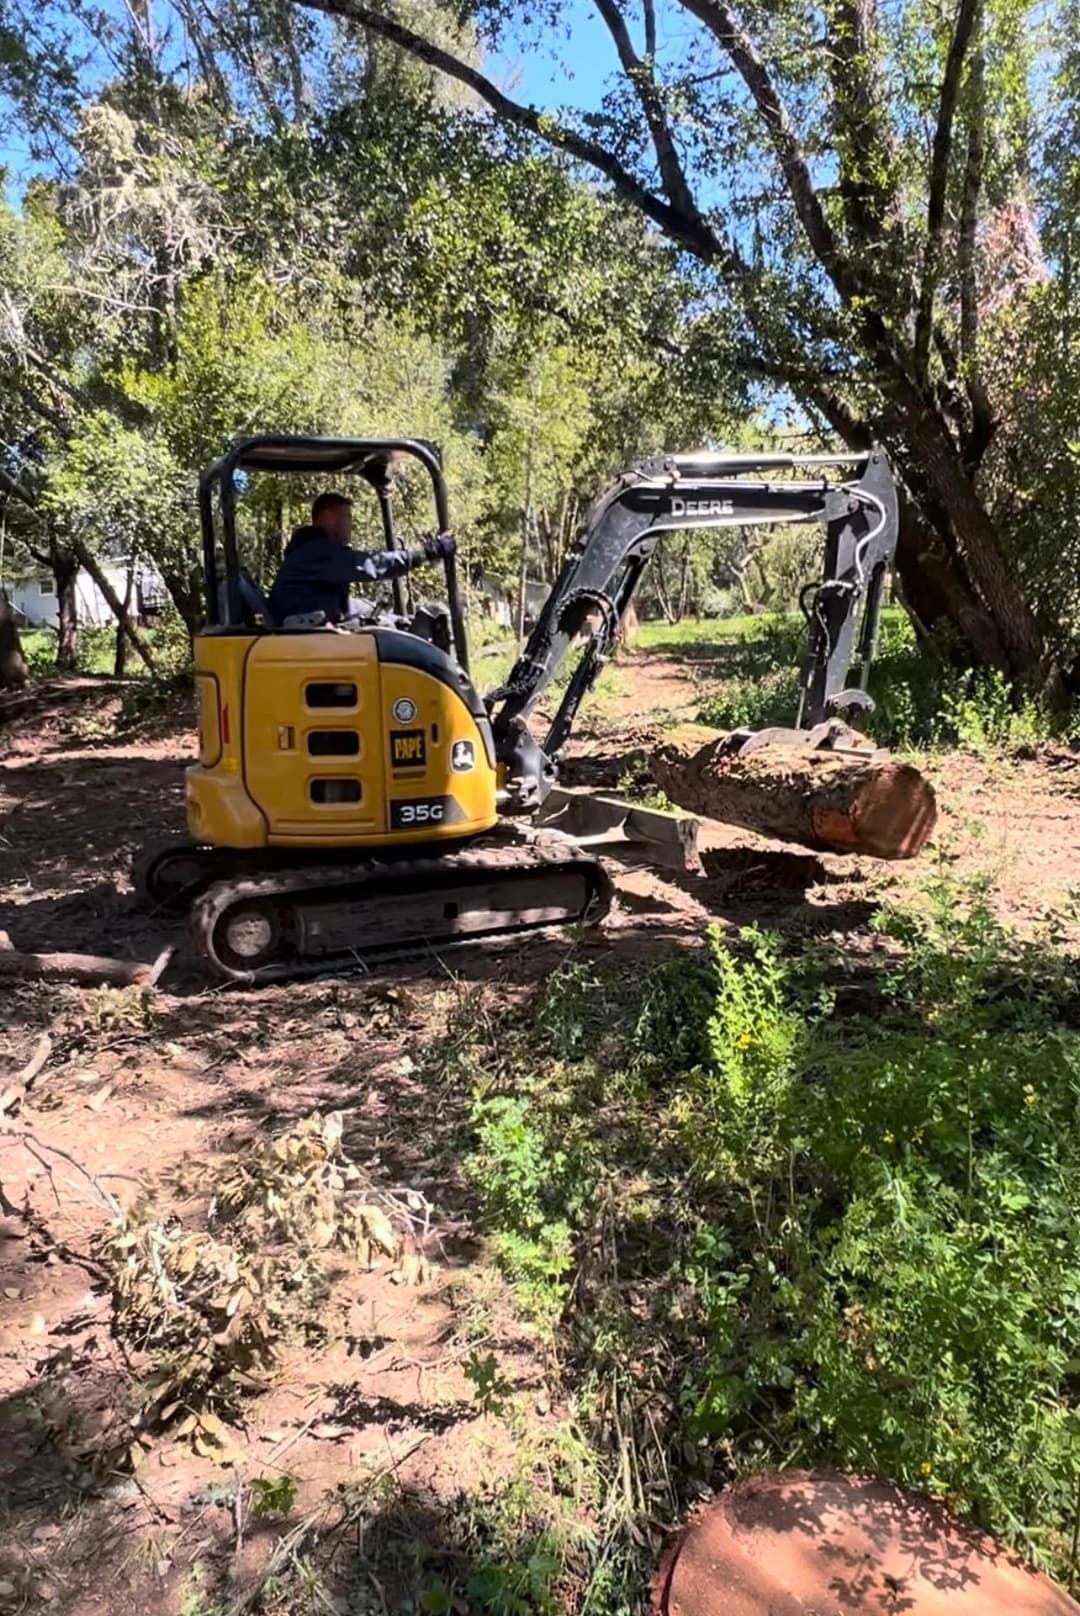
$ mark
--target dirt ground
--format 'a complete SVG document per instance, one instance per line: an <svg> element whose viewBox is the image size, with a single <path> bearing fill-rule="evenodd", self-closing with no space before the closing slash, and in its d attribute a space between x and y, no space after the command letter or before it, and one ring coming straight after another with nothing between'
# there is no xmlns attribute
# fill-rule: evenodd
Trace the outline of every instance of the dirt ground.
<svg viewBox="0 0 1080 1616"><path fill-rule="evenodd" d="M250 991L210 986L187 949L183 922L136 908L127 872L141 844L182 828L182 774L193 744L182 715L120 745L114 735L115 692L95 681L77 681L0 704L0 926L19 950L79 950L147 961L169 945L176 954L149 1009L137 993L0 983L0 1611L175 1613L196 1610L192 1566L226 1607L238 1611L285 1532L315 1515L328 1491L363 1479L376 1503L395 1484L375 1534L334 1544L339 1563L372 1580L371 1610L402 1608L394 1580L404 1546L448 1541L459 1500L514 1466L507 1427L483 1410L463 1369L472 1352L494 1352L505 1380L540 1431L561 1414L546 1352L499 1303L499 1283L470 1224L469 1198L455 1158L455 1116L423 1077L422 1051L467 1003L498 1005L523 996L569 954L654 957L699 937L705 924L740 925L754 918L789 931L836 933L856 944L881 897L916 886L940 858L962 872L990 874L1002 915L1025 928L1067 908L1080 875L1080 757L1061 747L1009 762L956 755L929 764L941 811L933 846L912 868L814 855L709 826L706 877L676 877L625 861L612 865L619 902L600 935L584 942L552 935L408 965L389 977L349 977ZM248 1398L230 1431L240 1456L227 1470L169 1433L155 1440L135 1474L93 1465L107 1433L128 1418L132 1370L109 1330L109 1298L94 1281L93 1243L113 1213L150 1187L169 1213L198 1220L214 1178L251 1146L314 1111L342 1113L345 1150L397 1210L399 1228L432 1265L430 1280L410 1285L392 1260L344 1274L330 1293L317 1339L290 1349L262 1394ZM698 708L702 681L666 655L639 652L620 664L619 693L594 708L573 748L568 779L612 788L632 776L652 735ZM244 1481L288 1475L296 1493L284 1518L245 1516ZM51 1041L40 1070L16 1092L44 1033Z"/></svg>

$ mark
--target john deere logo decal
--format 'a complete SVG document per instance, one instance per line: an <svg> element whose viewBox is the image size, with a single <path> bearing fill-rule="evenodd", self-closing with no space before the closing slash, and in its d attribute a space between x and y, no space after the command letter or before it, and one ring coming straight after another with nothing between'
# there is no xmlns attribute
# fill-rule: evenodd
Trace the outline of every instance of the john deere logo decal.
<svg viewBox="0 0 1080 1616"><path fill-rule="evenodd" d="M395 701L392 708L393 717L396 722L403 724L409 724L415 719L418 711L416 704L413 700L407 697L402 697Z"/></svg>
<svg viewBox="0 0 1080 1616"><path fill-rule="evenodd" d="M475 766L474 744L469 740L458 740L453 745L451 755L451 766L453 771L461 773L470 772Z"/></svg>

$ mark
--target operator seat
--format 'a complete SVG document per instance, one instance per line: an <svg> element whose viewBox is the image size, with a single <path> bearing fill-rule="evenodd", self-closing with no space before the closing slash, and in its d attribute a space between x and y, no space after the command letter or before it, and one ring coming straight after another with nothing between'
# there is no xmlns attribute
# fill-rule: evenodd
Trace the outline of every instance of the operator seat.
<svg viewBox="0 0 1080 1616"><path fill-rule="evenodd" d="M424 605L417 609L409 626L409 632L428 641L447 654L451 654L452 644L450 619L448 610L444 607L436 605Z"/></svg>
<svg viewBox="0 0 1080 1616"><path fill-rule="evenodd" d="M246 622L253 626L260 617L265 627L274 627L275 623L267 597L245 569L241 568L238 579L240 600Z"/></svg>
<svg viewBox="0 0 1080 1616"><path fill-rule="evenodd" d="M277 626L265 594L245 569L241 568L238 576L236 595L242 621L246 627L262 626L268 628ZM228 599L226 582L222 580L218 586L219 613L223 622L233 615L227 611Z"/></svg>

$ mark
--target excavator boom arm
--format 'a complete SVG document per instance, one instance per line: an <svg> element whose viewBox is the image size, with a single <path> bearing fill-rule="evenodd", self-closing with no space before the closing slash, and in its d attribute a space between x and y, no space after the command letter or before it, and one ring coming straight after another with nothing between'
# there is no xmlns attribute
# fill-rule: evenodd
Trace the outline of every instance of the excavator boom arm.
<svg viewBox="0 0 1080 1616"><path fill-rule="evenodd" d="M827 528L822 578L802 591L811 644L803 666L799 724L810 728L838 705L870 705L863 687L875 638L883 588L897 539L897 499L887 458L877 449L859 457L685 455L648 462L618 479L594 503L507 683L489 697L497 753L506 765L512 807L530 809L542 801L581 702L596 677L648 562L664 535L672 531L819 522ZM600 620L581 652L547 736L538 747L525 728L525 718L563 664L584 623ZM862 690L844 690L852 661L860 663ZM856 467L857 475L848 481L829 477L838 466Z"/></svg>

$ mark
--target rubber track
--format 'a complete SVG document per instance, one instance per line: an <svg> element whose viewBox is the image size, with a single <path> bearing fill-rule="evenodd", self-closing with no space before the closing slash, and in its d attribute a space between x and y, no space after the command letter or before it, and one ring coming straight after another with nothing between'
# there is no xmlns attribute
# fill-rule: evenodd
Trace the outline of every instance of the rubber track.
<svg viewBox="0 0 1080 1616"><path fill-rule="evenodd" d="M239 971L218 958L214 945L214 931L228 909L240 903L317 895L321 890L344 902L348 888L356 895L366 884L377 885L383 897L400 875L403 892L409 892L425 877L442 877L455 870L489 876L503 870L511 877L544 869L581 870L592 882L592 897L584 913L568 917L561 924L594 924L606 915L612 899L612 884L599 859L561 843L545 846L541 843L515 847L477 846L433 858L328 867L300 867L265 877L218 881L201 894L192 907L192 922L198 951L224 979L251 984L298 979L353 970L362 971L385 960L405 961L439 952L560 924L549 919L523 922L469 936L443 938L432 944L424 937L396 941L383 948L367 946L362 950L344 950L306 960L301 957L253 970Z"/></svg>

